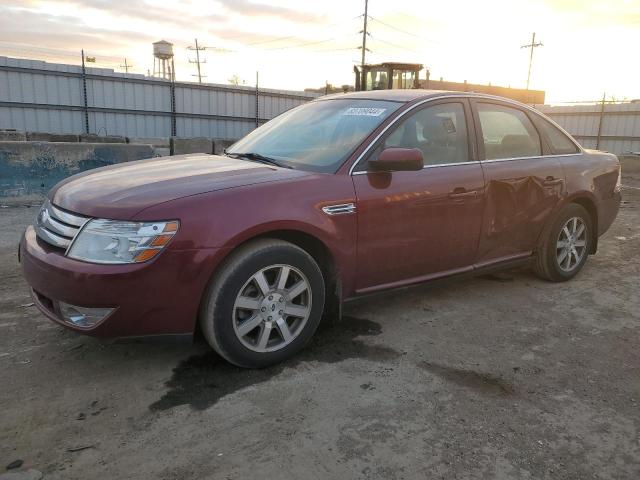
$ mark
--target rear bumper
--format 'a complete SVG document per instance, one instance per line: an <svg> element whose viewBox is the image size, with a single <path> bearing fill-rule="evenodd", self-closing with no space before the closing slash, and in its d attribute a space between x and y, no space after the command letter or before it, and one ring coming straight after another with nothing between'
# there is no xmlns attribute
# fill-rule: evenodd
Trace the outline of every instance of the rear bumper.
<svg viewBox="0 0 640 480"><path fill-rule="evenodd" d="M621 192L616 192L609 198L600 201L598 212L598 236L603 235L610 228L618 214L621 202Z"/></svg>
<svg viewBox="0 0 640 480"><path fill-rule="evenodd" d="M20 246L20 258L24 277L32 290L35 304L48 318L70 329L93 336L107 338L160 335L180 335L193 333L195 327L200 300L213 270L223 255L222 249L180 250L167 250L148 263L129 265L100 265L78 261L64 256L60 250L52 247L37 238L33 227L29 227L24 234ZM114 309L107 317L92 327L84 328L63 321L57 307L59 301L74 305L89 308L106 307Z"/></svg>

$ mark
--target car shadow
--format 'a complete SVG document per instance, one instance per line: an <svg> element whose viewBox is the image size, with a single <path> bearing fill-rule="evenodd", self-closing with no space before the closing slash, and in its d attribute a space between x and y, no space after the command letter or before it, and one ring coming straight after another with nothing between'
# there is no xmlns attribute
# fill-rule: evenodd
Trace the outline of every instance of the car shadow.
<svg viewBox="0 0 640 480"><path fill-rule="evenodd" d="M363 342L360 338L380 335L383 331L378 323L365 319L344 316L341 322L326 322L321 325L308 346L300 353L291 359L280 364L263 369L243 369L228 363L213 351L192 356L180 362L173 370L172 376L166 383L167 390L160 399L149 406L152 411L166 410L182 405L188 405L197 410L207 409L224 397L241 389L266 382L278 375L286 368L293 368L300 364L312 362L323 363L335 363L354 358L359 358L374 361L387 361L398 357L402 354L391 348L380 345L373 345Z"/></svg>

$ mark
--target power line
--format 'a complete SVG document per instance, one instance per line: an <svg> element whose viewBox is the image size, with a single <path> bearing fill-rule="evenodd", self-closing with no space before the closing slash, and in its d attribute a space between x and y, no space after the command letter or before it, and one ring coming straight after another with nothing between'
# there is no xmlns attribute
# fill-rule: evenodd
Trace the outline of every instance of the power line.
<svg viewBox="0 0 640 480"><path fill-rule="evenodd" d="M542 42L536 43L535 40L535 35L536 37L535 31L532 35L532 39L531 44L523 45L522 44L521 48L530 48L530 55L528 72L526 88L528 90L529 88L532 64L534 48L543 46Z"/></svg>
<svg viewBox="0 0 640 480"><path fill-rule="evenodd" d="M298 44L287 46L264 49L265 51L280 50L299 48L307 46L325 43L336 40L336 37L332 37L327 39Z"/></svg>
<svg viewBox="0 0 640 480"><path fill-rule="evenodd" d="M370 35L372 39L396 48L402 49L403 50L407 50L416 53L424 53L417 50L410 48L406 46L397 44L383 39L374 35Z"/></svg>
<svg viewBox="0 0 640 480"><path fill-rule="evenodd" d="M353 36L354 34L351 33L323 39L294 44L263 49L259 49L262 51L269 51L284 50L293 49L330 42ZM338 50L342 48L338 47L340 48L330 50Z"/></svg>
<svg viewBox="0 0 640 480"><path fill-rule="evenodd" d="M278 37L273 39L262 41L243 44L245 46L252 46L266 44L289 39L298 38L296 35L288 35L290 36ZM239 37L233 37L236 38L241 38Z"/></svg>
<svg viewBox="0 0 640 480"><path fill-rule="evenodd" d="M272 39L242 44L244 46L250 46L261 45L290 39L299 38L297 35L290 35L286 36L278 37ZM351 18L332 23L323 27L323 28L327 29L339 25L358 19L363 16L362 14ZM239 35L228 38L222 38L225 40L231 40L245 36L243 35ZM307 24L312 23L316 24L316 22L300 22L303 24Z"/></svg>
<svg viewBox="0 0 640 480"><path fill-rule="evenodd" d="M378 23L396 31L404 34L407 35L427 41L436 43L438 43L433 40L429 39L417 34L408 31L395 26L378 19L371 16L369 16L370 19Z"/></svg>
<svg viewBox="0 0 640 480"><path fill-rule="evenodd" d="M349 51L353 51L358 50L362 47L347 47L343 48L337 48L331 49L315 50L308 52L310 53L317 53L328 52Z"/></svg>

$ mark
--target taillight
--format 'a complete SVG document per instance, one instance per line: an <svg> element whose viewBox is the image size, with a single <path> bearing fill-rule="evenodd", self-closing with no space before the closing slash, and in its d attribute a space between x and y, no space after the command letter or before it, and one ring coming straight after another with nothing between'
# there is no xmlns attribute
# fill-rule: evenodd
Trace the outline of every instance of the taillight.
<svg viewBox="0 0 640 480"><path fill-rule="evenodd" d="M621 191L622 184L621 183L621 164L618 164L618 176L616 185L614 191L617 193Z"/></svg>

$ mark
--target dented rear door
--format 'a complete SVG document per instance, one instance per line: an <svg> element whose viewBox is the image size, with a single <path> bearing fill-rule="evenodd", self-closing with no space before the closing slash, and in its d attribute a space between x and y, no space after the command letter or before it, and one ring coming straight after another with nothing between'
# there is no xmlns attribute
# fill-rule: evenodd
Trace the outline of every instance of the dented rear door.
<svg viewBox="0 0 640 480"><path fill-rule="evenodd" d="M514 105L497 101L477 99L472 102L478 137L478 145L485 182L485 206L476 264L481 265L532 254L535 249L540 235L546 223L561 201L566 191L564 171L558 157L548 154L541 138L526 110Z"/></svg>

